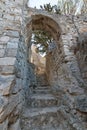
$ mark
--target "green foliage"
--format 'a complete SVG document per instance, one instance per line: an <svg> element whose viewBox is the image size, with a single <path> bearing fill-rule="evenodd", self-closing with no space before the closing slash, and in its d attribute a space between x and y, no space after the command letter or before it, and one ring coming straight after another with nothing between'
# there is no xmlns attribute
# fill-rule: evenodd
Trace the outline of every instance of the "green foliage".
<svg viewBox="0 0 87 130"><path fill-rule="evenodd" d="M33 33L32 42L35 46L36 44L36 51L37 53L41 53L42 54L47 52L49 44L53 41L52 37L49 35L47 35L49 34L45 32L40 30L35 31Z"/></svg>
<svg viewBox="0 0 87 130"><path fill-rule="evenodd" d="M61 14L60 8L59 10L57 7L57 5L51 6L50 2L49 4L45 4L42 6L41 4L40 7L41 9L47 11L48 12L52 12L57 14Z"/></svg>
<svg viewBox="0 0 87 130"><path fill-rule="evenodd" d="M52 12L53 8L53 5L52 7L50 3L48 4L44 4L44 6L41 6L40 4L40 8L46 10L44 11Z"/></svg>

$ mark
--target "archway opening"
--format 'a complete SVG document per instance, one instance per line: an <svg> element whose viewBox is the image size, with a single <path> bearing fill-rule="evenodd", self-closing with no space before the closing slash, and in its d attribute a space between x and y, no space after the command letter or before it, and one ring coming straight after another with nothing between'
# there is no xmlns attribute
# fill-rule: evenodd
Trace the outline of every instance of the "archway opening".
<svg viewBox="0 0 87 130"><path fill-rule="evenodd" d="M57 63L58 65L62 62L60 61L64 58L61 58L63 56L63 52L61 40L60 36L61 34L61 30L57 22L54 21L51 17L40 14L39 15L37 14L38 15L33 15L30 23L27 24L26 28L29 31L26 32L29 32L30 29L31 31L31 36L29 37L28 35L28 39L29 38L31 38L27 40L31 42L28 43L29 47L29 49L31 52L32 53L28 53L31 55L29 61L30 62L32 62L35 66L34 74L37 70L39 70L38 73L40 72L42 73L44 69L44 71L50 84L54 84L54 82L57 82L57 70L55 70L59 68L57 68ZM39 43L39 44L35 46L36 45L32 44L32 37L33 37L35 31L47 32L46 33L47 35L44 37L46 38L48 34L49 37L50 36L51 37L47 40L50 40L50 43L46 43L47 48L44 48L46 49L45 52L42 50L39 49L45 49L43 48L46 46L40 46L43 45ZM40 58L41 56L39 55L41 50L42 53L42 51L44 52L43 55L46 54L44 58ZM61 54L60 60L58 64L58 61L56 64L56 58L58 58ZM37 49L38 47L39 51L39 53L35 54L35 49ZM42 64L40 60L42 60L43 63ZM26 34L29 35L28 33ZM32 49L33 47L33 51ZM39 62L38 60L39 58ZM56 66L56 69L55 68Z"/></svg>
<svg viewBox="0 0 87 130"><path fill-rule="evenodd" d="M46 32L43 30L35 30L33 31L32 31L31 46L31 54L30 58L31 56L30 61L33 65L34 63L35 69L35 71L34 71L36 78L36 82L39 86L41 84L46 85L48 84L46 78L46 74L47 76L46 71L46 57L49 53L53 52L53 51L56 47L56 43L54 39L49 33L50 32ZM39 85L38 83L38 78L40 79L42 76L42 84L41 81Z"/></svg>

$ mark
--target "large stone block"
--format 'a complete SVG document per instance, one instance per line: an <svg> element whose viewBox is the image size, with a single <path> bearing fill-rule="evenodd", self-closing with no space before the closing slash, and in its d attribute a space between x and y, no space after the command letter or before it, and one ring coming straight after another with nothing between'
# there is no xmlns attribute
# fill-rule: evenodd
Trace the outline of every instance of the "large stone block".
<svg viewBox="0 0 87 130"><path fill-rule="evenodd" d="M87 114L87 96L83 95L81 95L77 97L75 102L76 104L76 109L82 112L86 112Z"/></svg>
<svg viewBox="0 0 87 130"><path fill-rule="evenodd" d="M76 95L83 94L84 94L84 90L81 88L77 86L71 86L68 90L70 94Z"/></svg>
<svg viewBox="0 0 87 130"><path fill-rule="evenodd" d="M13 21L14 19L14 15L7 14L2 17L9 20L11 20Z"/></svg>
<svg viewBox="0 0 87 130"><path fill-rule="evenodd" d="M8 48L10 44L11 46L9 47L12 47L14 45L15 48L15 42L17 47L18 41L19 43L19 38L11 38L9 42L8 43Z"/></svg>
<svg viewBox="0 0 87 130"><path fill-rule="evenodd" d="M14 37L14 38L17 37L18 39L19 35L19 32L17 31L7 31L3 34L7 36Z"/></svg>
<svg viewBox="0 0 87 130"><path fill-rule="evenodd" d="M1 66L0 69L0 74L3 75L13 75L15 72L15 67L13 66Z"/></svg>
<svg viewBox="0 0 87 130"><path fill-rule="evenodd" d="M4 57L5 51L4 49L0 49L0 57Z"/></svg>
<svg viewBox="0 0 87 130"><path fill-rule="evenodd" d="M18 48L18 43L16 42L8 42L7 44L7 48L11 48L10 49L14 48L14 49Z"/></svg>
<svg viewBox="0 0 87 130"><path fill-rule="evenodd" d="M9 40L10 38L7 36L2 36L0 39L0 44L6 44Z"/></svg>
<svg viewBox="0 0 87 130"><path fill-rule="evenodd" d="M8 57L16 57L17 53L17 49L13 48L7 48L6 50L6 54L4 54Z"/></svg>
<svg viewBox="0 0 87 130"><path fill-rule="evenodd" d="M3 57L5 58L0 58L0 66L7 65L14 65L15 64L16 58L12 57Z"/></svg>
<svg viewBox="0 0 87 130"><path fill-rule="evenodd" d="M12 87L15 86L16 81L15 76L0 76L0 94L5 96L10 95Z"/></svg>

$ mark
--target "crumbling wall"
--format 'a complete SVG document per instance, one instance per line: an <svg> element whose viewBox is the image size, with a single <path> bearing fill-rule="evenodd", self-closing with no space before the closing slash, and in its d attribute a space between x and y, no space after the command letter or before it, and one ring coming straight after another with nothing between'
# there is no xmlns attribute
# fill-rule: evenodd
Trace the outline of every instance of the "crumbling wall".
<svg viewBox="0 0 87 130"><path fill-rule="evenodd" d="M74 115L73 110L75 110L74 112L77 113L77 110L81 112L80 114L82 118L82 113L86 113L87 111L87 98L83 90L84 82L81 75L80 71L82 68L79 71L78 63L76 57L72 48L73 48L73 40L74 40L73 36L75 32L75 28L70 18L67 25L67 17L54 15L52 14L48 14L48 13L35 10L31 10L25 6L23 9L23 6L27 0L23 4L23 0L19 1L19 0L12 1L14 0L1 0L0 3L0 58L0 130L21 130L20 125L21 109L23 105L26 105L26 97L28 100L29 90L29 86L34 78L34 76L32 66L29 62L29 51L31 47L30 41L31 39L32 30L36 29L42 29L46 31L51 34L54 38L56 42L56 48L51 52L47 55L47 74L49 81L51 85L54 89L54 94L60 94L61 105L64 105L69 107L69 113L74 116ZM83 59L83 56L81 52L81 59ZM77 126L75 126L76 128L77 130ZM78 58L78 53L77 56Z"/></svg>
<svg viewBox="0 0 87 130"><path fill-rule="evenodd" d="M16 75L15 75L17 59L16 59L18 47L18 45L20 42L20 37L21 19L22 21L21 16L22 13L21 8L22 0L21 2L17 1L16 2L12 1L8 1L4 0L2 1L0 1L0 130L7 130L11 122L12 123L19 122L18 115L19 117L19 113L18 106L20 109L20 103L21 103L20 99L21 81L17 79ZM19 7L18 5L19 3Z"/></svg>
<svg viewBox="0 0 87 130"><path fill-rule="evenodd" d="M86 62L83 61L83 58L86 54L86 43L85 41L85 46L83 50L82 47L77 51L78 46L81 46L80 44L78 45L77 44L76 38L78 34L78 33L75 27L71 16L69 16L64 19L64 17L60 17L60 21L58 21L62 24L60 24L62 31L60 39L57 44L61 45L59 47L57 46L52 52L47 55L47 70L48 78L53 90L53 93L63 102L60 104L63 104L71 109L71 112L69 113L73 113L72 109L76 111L76 116L77 114L81 122L80 124L82 125L77 129L83 129L85 130L87 127L85 126L86 124L86 120L84 120L86 116L86 98L87 100L86 94L86 90L87 90L85 82L83 75L86 71L87 67ZM80 21L81 19L79 18L80 24L84 23ZM81 40L85 38L81 37ZM67 22L62 22L65 20ZM84 53L84 54L82 53L83 51ZM83 64L84 68L82 66ZM79 58L78 56L79 53ZM82 127L84 128L79 128ZM82 26L83 28L83 25ZM87 35L86 36L87 38Z"/></svg>
<svg viewBox="0 0 87 130"><path fill-rule="evenodd" d="M10 0L1 0L0 3L0 130L20 130L20 116L22 107L25 102L26 88L29 84L28 83L31 81L28 79L29 69L31 70L31 65L29 68L28 64L27 59L27 53L26 55L27 50L26 46L24 44L24 39L22 35L22 26L23 20L22 22L23 10L23 0L14 0L16 1ZM26 84L27 81L27 85Z"/></svg>
<svg viewBox="0 0 87 130"><path fill-rule="evenodd" d="M79 64L79 66L81 73L82 76L86 86L87 86L86 83L87 85L87 19L86 21L87 17L85 16L81 17L80 15L80 18L77 18L75 23L77 28L78 28L79 34L78 33L77 44L77 49L75 55L76 53L77 60ZM78 21L78 25L77 23Z"/></svg>
<svg viewBox="0 0 87 130"><path fill-rule="evenodd" d="M69 89L74 88L72 89L77 88L78 88L78 92L79 90L79 86L81 87L84 83L82 79L80 71L76 57L74 53L73 47L74 41L74 26L72 22L72 19L68 17L68 18L60 16L59 22L61 27L61 31L62 30L60 38L56 40L56 48L51 51L53 52L48 53L47 58L47 73L49 77L49 80L53 86L59 86L57 85L61 86L61 89L63 86L66 91L72 91ZM57 38L59 37L55 34L55 35ZM64 18L65 18L65 22L64 19ZM70 22L71 19L71 24ZM69 23L68 21L69 19Z"/></svg>

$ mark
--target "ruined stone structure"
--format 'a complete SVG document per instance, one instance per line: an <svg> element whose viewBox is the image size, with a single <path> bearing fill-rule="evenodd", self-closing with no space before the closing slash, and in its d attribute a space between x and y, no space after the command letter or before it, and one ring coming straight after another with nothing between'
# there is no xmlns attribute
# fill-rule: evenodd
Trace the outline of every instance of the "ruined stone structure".
<svg viewBox="0 0 87 130"><path fill-rule="evenodd" d="M79 42L76 41L78 34L75 27L71 16L65 16L53 14L49 14L43 11L31 9L27 7L27 0L1 0L0 3L0 130L61 130L87 130L87 69L87 39L84 40L83 32L87 37L87 23L86 18L84 21L82 15L78 18L75 17L75 22L78 28L80 33ZM46 79L45 74L37 77L38 86L35 90L31 89L30 85L31 86L35 79L34 72L34 68L29 59L30 55L32 30L37 30L39 29L44 30L51 34L53 38L54 38L56 42L56 46L46 57L46 74L47 78Z"/></svg>

